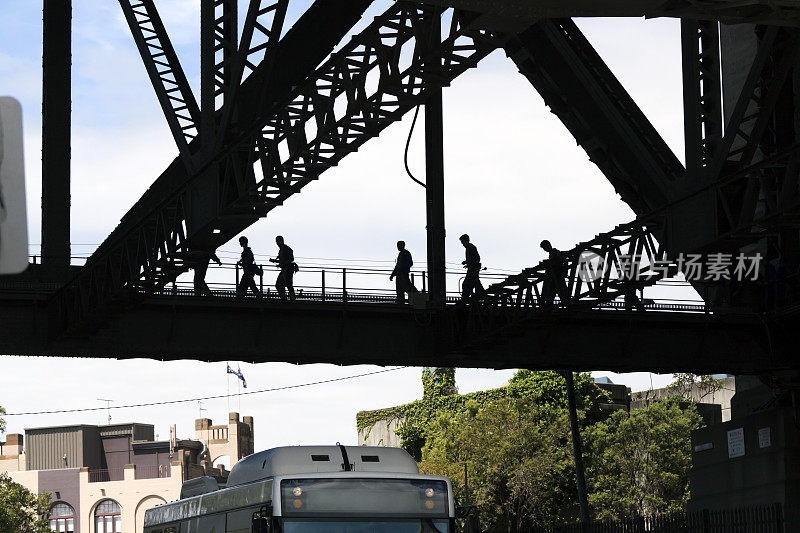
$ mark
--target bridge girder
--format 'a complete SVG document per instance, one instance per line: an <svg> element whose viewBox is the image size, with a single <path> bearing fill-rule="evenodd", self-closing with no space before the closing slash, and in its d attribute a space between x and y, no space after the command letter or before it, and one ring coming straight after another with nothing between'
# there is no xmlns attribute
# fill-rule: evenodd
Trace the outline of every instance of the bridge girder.
<svg viewBox="0 0 800 533"><path fill-rule="evenodd" d="M797 12L796 2L788 0L706 0L701 2L690 0L610 0L599 2L595 0L420 0L431 5L453 7L483 14L487 23L496 25L500 28L517 25L519 20L526 20L526 27L539 19L577 17L668 17L720 21L727 24L739 24L743 23L791 26L800 26L800 17Z"/></svg>
<svg viewBox="0 0 800 533"><path fill-rule="evenodd" d="M133 307L116 311L91 335L54 337L48 334L47 295L21 286L15 290L4 284L0 318L5 326L0 332L0 346L11 355L115 358L190 359L217 361L232 359L259 362L271 362L397 365L429 365L483 368L596 369L622 371L758 373L794 367L793 347L780 328L766 327L756 316L710 315L701 313L645 312L616 310L558 311L547 314L533 314L526 320L515 320L500 340L482 343L461 335L470 318L468 309L449 307L442 311L418 311L390 304L355 304L273 301L230 298L200 298L192 296L154 296Z"/></svg>

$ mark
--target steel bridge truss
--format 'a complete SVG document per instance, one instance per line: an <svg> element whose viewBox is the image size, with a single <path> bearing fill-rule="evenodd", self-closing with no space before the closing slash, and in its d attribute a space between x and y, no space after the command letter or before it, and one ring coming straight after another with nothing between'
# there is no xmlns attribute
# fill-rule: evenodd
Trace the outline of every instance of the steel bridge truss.
<svg viewBox="0 0 800 533"><path fill-rule="evenodd" d="M216 161L218 171L204 169L194 181L211 193L205 199L213 204L205 218L192 209L198 190L196 183L188 184L171 197L163 200L156 211L114 246L106 246L89 260L82 273L57 294L61 332L87 325L115 300L158 290L194 264L200 250L214 249L295 194L329 168L425 100L428 90L446 85L503 43L489 31L470 26L470 14L399 1L324 63L271 112L257 132L233 144ZM447 25L440 42L429 43L431 24L440 24L443 19Z"/></svg>
<svg viewBox="0 0 800 533"><path fill-rule="evenodd" d="M662 280L673 277L679 272L679 264L667 258L667 252L654 235L653 230L660 225L655 222L647 223L637 221L617 227L567 251L559 252L555 256L489 287L487 304L501 309L550 311L555 307L578 308L592 308L624 297L626 308L644 310L646 301L639 296L645 287L650 287Z"/></svg>
<svg viewBox="0 0 800 533"><path fill-rule="evenodd" d="M767 27L759 31L759 50L723 138L717 25L713 22L685 20L682 27L688 173L574 23L568 19L543 20L517 35L493 32L476 23L475 13L409 2L398 2L316 69L295 83L284 78L285 91L265 88L275 85L287 1L251 0L241 38L237 44L236 0L203 0L202 105L198 108L152 0L119 0L178 146L183 169L171 166L76 277L55 296L60 335L90 327L117 303L158 291L218 247L274 209L428 97L430 91L446 85L498 47L502 46L640 218L567 252L569 273L556 299L544 294L547 283L554 283L544 263L492 287L493 309L539 310L554 306L593 307L624 296L628 307L647 307L635 292L660 280L678 266L664 264L666 255L727 244L736 248L762 239L766 227L781 228L797 222L784 214L798 207L798 149L775 142L775 110L784 95L798 47L798 30ZM675 238L687 233L681 223L686 207L714 214L713 235L700 235L694 242ZM625 277L623 257L639 257L637 281ZM587 255L602 263L602 276L588 276ZM444 21L445 34L431 43L431 27Z"/></svg>

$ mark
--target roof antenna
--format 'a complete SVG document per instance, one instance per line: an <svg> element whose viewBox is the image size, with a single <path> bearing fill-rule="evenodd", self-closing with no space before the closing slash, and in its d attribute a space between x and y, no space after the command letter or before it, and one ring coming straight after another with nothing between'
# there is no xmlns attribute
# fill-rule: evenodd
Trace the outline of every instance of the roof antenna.
<svg viewBox="0 0 800 533"><path fill-rule="evenodd" d="M343 460L344 461L342 465L344 471L352 471L352 469L346 450L345 446L340 444L338 441L336 444L340 449L342 454Z"/></svg>
<svg viewBox="0 0 800 533"><path fill-rule="evenodd" d="M114 401L115 400L107 399L98 399L96 400L106 402L108 424L111 425L111 422L112 418L110 412L110 403Z"/></svg>

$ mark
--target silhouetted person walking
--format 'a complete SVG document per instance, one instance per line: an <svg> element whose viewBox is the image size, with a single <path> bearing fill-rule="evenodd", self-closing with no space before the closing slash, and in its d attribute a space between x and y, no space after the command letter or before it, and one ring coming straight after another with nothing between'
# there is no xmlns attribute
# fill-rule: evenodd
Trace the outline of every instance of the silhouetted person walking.
<svg viewBox="0 0 800 533"><path fill-rule="evenodd" d="M481 298L485 296L485 291L479 279L479 274L481 267L481 261L480 256L475 245L470 242L470 238L467 234L463 234L459 239L462 244L465 248L466 259L462 263L467 270L465 278L462 285L462 292L461 301L464 302L471 296L474 291L476 297Z"/></svg>
<svg viewBox="0 0 800 533"><path fill-rule="evenodd" d="M239 243L242 247L241 257L237 264L242 267L242 276L237 287L237 296L245 296L248 289L252 289L253 293L261 298L261 293L253 278L257 271L257 265L255 264L254 255L251 249L248 245L248 239L243 236L239 238Z"/></svg>
<svg viewBox="0 0 800 533"><path fill-rule="evenodd" d="M546 265L546 275L542 291L543 304L546 306L552 306L556 295L558 295L562 305L568 303L570 297L568 288L565 282L568 268L567 259L563 252L553 247L549 240L543 240L540 244L541 249L548 253L548 259Z"/></svg>
<svg viewBox="0 0 800 533"><path fill-rule="evenodd" d="M396 300L399 305L405 303L405 293L414 294L419 292L411 282L409 276L410 270L413 265L412 257L409 251L405 249L405 242L401 240L397 242L397 248L399 252L395 266L390 276L390 281L396 277L396 292L397 296Z"/></svg>
<svg viewBox="0 0 800 533"><path fill-rule="evenodd" d="M289 246L285 244L283 236L277 236L275 240L279 248L279 252L277 258L271 258L270 261L278 264L280 271L276 283L276 288L280 295L281 299L286 299L286 289L289 289L289 300L295 300L295 292L293 286L293 276L295 272L295 267L293 251Z"/></svg>
<svg viewBox="0 0 800 533"><path fill-rule="evenodd" d="M205 281L205 279L210 260L216 261L217 265L221 265L221 262L217 255L213 252L204 251L202 256L194 268L194 291L196 296L213 296L213 295Z"/></svg>

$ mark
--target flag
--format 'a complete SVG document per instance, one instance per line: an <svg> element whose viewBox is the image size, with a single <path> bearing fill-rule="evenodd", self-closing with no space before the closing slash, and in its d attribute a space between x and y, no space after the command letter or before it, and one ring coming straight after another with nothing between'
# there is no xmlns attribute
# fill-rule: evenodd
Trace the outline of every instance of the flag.
<svg viewBox="0 0 800 533"><path fill-rule="evenodd" d="M227 373L236 375L242 382L244 388L248 388L247 387L246 381L242 373L239 366L237 370L232 370L228 363L227 368Z"/></svg>
<svg viewBox="0 0 800 533"><path fill-rule="evenodd" d="M240 367L236 367L238 368L238 372L237 375L240 380L241 378L241 380L243 384L243 388L247 388L246 380L245 379L242 372L241 371Z"/></svg>

